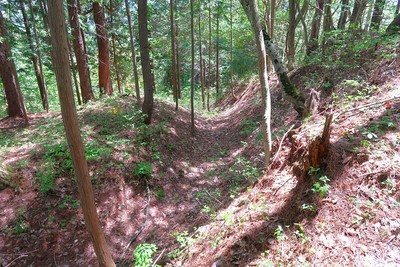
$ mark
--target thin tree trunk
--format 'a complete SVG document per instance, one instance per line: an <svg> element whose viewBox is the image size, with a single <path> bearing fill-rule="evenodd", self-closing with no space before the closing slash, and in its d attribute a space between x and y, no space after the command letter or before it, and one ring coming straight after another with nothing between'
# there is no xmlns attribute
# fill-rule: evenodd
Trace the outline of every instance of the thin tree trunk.
<svg viewBox="0 0 400 267"><path fill-rule="evenodd" d="M371 24L370 25L371 30L379 30L381 21L382 21L383 15L382 17L385 4L385 0L375 0L374 8L371 20Z"/></svg>
<svg viewBox="0 0 400 267"><path fill-rule="evenodd" d="M233 14L232 10L233 8L233 4L232 0L230 0L230 87L231 95L236 101L237 99L237 98L235 94L234 88L233 69Z"/></svg>
<svg viewBox="0 0 400 267"><path fill-rule="evenodd" d="M203 62L202 50L201 31L201 3L202 2L198 1L199 5L198 12L198 26L199 36L198 34L199 42L199 58L200 72L201 90L202 106L204 110L205 108L205 88L204 84L203 67L204 69Z"/></svg>
<svg viewBox="0 0 400 267"><path fill-rule="evenodd" d="M0 36L3 38L0 42L0 74L5 92L6 99L7 103L7 112L8 116L13 117L20 117L24 118L26 126L28 123L28 118L19 84L19 82L14 62L12 58L11 49L8 41L2 13L0 8Z"/></svg>
<svg viewBox="0 0 400 267"><path fill-rule="evenodd" d="M21 0L19 1L24 23L25 29L29 44L31 51L31 60L34 67L34 70L41 98L43 108L47 113L48 111L48 107L47 92L43 73L41 72L41 68L39 65L37 52L38 50L35 46L32 36L28 17L25 9L24 2L25 1ZM34 24L34 19L32 16L32 21Z"/></svg>
<svg viewBox="0 0 400 267"><path fill-rule="evenodd" d="M148 40L148 31L147 24L148 26L147 17L147 0L138 1L138 10L139 32L139 39L141 60L143 80L144 86L144 99L142 108L142 112L146 115L144 122L146 124L150 124L152 117L153 107L154 77L151 66L150 53L150 48Z"/></svg>
<svg viewBox="0 0 400 267"><path fill-rule="evenodd" d="M76 73L74 59L73 60L72 48L69 40L67 37L68 47L68 48L70 64L71 67L70 68L72 72L72 76L73 76L75 90L78 102L78 105L81 105L82 103L79 91L79 88L78 81Z"/></svg>
<svg viewBox="0 0 400 267"><path fill-rule="evenodd" d="M323 50L327 49L326 48L326 34L330 32L333 28L333 21L332 17L331 4L332 0L325 0L324 7L324 11L323 30L323 34L324 32L322 43Z"/></svg>
<svg viewBox="0 0 400 267"><path fill-rule="evenodd" d="M81 206L84 214L85 224L92 238L94 247L100 266L115 266L105 239L96 210L93 191L90 177L84 152L84 148L80 132L74 101L71 80L68 58L68 51L66 30L63 4L63 0L53 0L49 2L49 18L53 52L53 61L56 77L65 132L70 149L75 173L77 180Z"/></svg>
<svg viewBox="0 0 400 267"><path fill-rule="evenodd" d="M180 56L179 41L178 37L179 33L177 23L176 26L176 39L175 37L176 43L176 60L177 78L177 91L178 99L181 99L181 65Z"/></svg>
<svg viewBox="0 0 400 267"><path fill-rule="evenodd" d="M350 11L349 4L349 0L341 0L341 11L340 16L338 22L337 28L342 30L346 28L345 27L347 20L348 15Z"/></svg>
<svg viewBox="0 0 400 267"><path fill-rule="evenodd" d="M266 33L265 31L263 35L263 32L259 17L257 5L256 0L252 0L248 1L244 0L240 0L243 7L253 29L254 34L258 52L259 75L261 87L262 100L264 112L264 119L262 123L262 130L264 147L265 159L265 163L267 167L270 161L272 145L271 130L270 126L271 114L271 103L269 86L268 81L268 76L266 66L266 50L265 43L263 37Z"/></svg>
<svg viewBox="0 0 400 267"><path fill-rule="evenodd" d="M316 5L311 26L311 29L309 41L309 45L307 48L306 54L309 55L317 49L319 44L318 40L319 36L321 20L323 14L323 10L324 0L316 0Z"/></svg>
<svg viewBox="0 0 400 267"><path fill-rule="evenodd" d="M288 62L287 66L290 71L294 68L295 56L295 34L296 26L298 25L295 25L296 21L296 0L289 0L289 6L288 4L289 14L289 21L287 34L286 47L286 53L288 61Z"/></svg>
<svg viewBox="0 0 400 267"><path fill-rule="evenodd" d="M170 0L170 19L171 39L171 69L172 75L171 73L172 87L173 95L175 102L175 110L177 111L179 107L178 91L177 86L176 62L175 49L175 30L174 9L174 0Z"/></svg>
<svg viewBox="0 0 400 267"><path fill-rule="evenodd" d="M115 34L113 31L111 35L112 45L113 56L114 68L117 81L117 86L119 94L121 94L122 93L121 86L119 70L117 56L115 41ZM110 11L110 26L111 28L114 27L113 20L113 5L112 0L110 0L109 5Z"/></svg>
<svg viewBox="0 0 400 267"><path fill-rule="evenodd" d="M219 20L220 10L220 4L218 0L217 2L217 7L216 26L216 75L215 73L216 81L216 95L217 101L219 100L220 96L220 86L219 81L220 83L219 64L219 25L220 18Z"/></svg>
<svg viewBox="0 0 400 267"><path fill-rule="evenodd" d="M400 0L397 0L396 10L395 11L395 15L399 14L400 8Z"/></svg>
<svg viewBox="0 0 400 267"><path fill-rule="evenodd" d="M107 95L111 95L113 92L111 79L110 64L110 55L109 42L107 34L106 24L104 12L104 8L100 4L99 2L93 2L93 10L94 20L96 27L96 36L98 47L98 66L99 86L101 94L105 93Z"/></svg>
<svg viewBox="0 0 400 267"><path fill-rule="evenodd" d="M78 13L78 5L77 0L68 0L68 11L70 24L73 37L73 44L74 48L75 56L77 63L80 85L80 87L83 103L86 103L90 100L94 99L94 95L92 89L90 79L90 73L88 67L88 63L86 54L85 50L85 45L82 32L80 27Z"/></svg>
<svg viewBox="0 0 400 267"><path fill-rule="evenodd" d="M367 0L355 0L352 13L350 17L349 24L349 28L352 29L358 29L361 27L362 23L362 16L365 9L366 8Z"/></svg>
<svg viewBox="0 0 400 267"><path fill-rule="evenodd" d="M209 25L209 29L208 33L209 37L208 48L209 46L208 61L208 74L207 93L207 110L210 111L210 96L211 78L211 56L212 46L211 39L212 35L211 28L211 0L209 0L208 5L208 15Z"/></svg>
<svg viewBox="0 0 400 267"><path fill-rule="evenodd" d="M133 72L134 73L135 91L137 100L137 104L140 109L141 101L140 94L139 79L138 74L136 57L135 40L133 28L133 25L130 12L129 4L128 0L125 0L125 4L128 21L128 24L130 36L130 41L132 58Z"/></svg>
<svg viewBox="0 0 400 267"><path fill-rule="evenodd" d="M191 23L191 92L190 96L191 114L191 134L193 137L195 133L194 114L194 65L194 59L195 61L194 54L194 9L193 11L194 0L190 0Z"/></svg>

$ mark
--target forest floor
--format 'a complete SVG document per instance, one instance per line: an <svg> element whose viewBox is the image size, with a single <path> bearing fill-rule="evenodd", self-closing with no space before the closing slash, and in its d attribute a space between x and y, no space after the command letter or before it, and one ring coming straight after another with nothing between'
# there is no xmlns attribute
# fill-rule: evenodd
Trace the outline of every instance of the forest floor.
<svg viewBox="0 0 400 267"><path fill-rule="evenodd" d="M272 102L273 156L277 154L268 170L264 168L259 121L263 118L258 83L254 81L236 88L237 101L227 95L217 106L220 110L217 116L196 116L195 136L190 135L190 112L182 107L176 113L172 104L156 100L153 125L147 127L140 123L140 115L132 109L134 98L114 98L93 102L78 112L96 199L98 213L110 248L118 266L132 266L133 250L144 243L142 251L157 246L153 259L162 266L400 266L400 77L399 58L391 59L373 56L365 58L362 67L339 72L339 68L328 69L314 65L295 70L291 75L297 86L308 90L312 88L320 92L320 104L316 114L300 122L295 111L282 98L275 78L271 77ZM4 119L0 121L0 151L2 187L0 193L0 266L98 266L79 206L77 190L59 113L30 114L30 127L18 128L18 121ZM321 134L327 113L334 114L327 165L309 172L302 164L310 141Z"/></svg>

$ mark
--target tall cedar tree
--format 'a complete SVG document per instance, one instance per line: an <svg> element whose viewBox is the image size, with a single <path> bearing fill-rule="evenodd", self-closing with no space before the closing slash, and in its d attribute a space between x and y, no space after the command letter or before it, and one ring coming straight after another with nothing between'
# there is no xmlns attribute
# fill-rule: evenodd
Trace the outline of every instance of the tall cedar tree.
<svg viewBox="0 0 400 267"><path fill-rule="evenodd" d="M202 2L198 1L198 26L199 52L199 64L200 74L201 90L201 94L202 106L204 110L205 108L205 93L204 78L205 78L203 74L204 72L202 46L201 22L202 16L201 7L201 3Z"/></svg>
<svg viewBox="0 0 400 267"><path fill-rule="evenodd" d="M111 95L113 92L111 79L110 64L110 55L109 42L107 32L104 10L103 6L101 6L99 2L93 1L93 10L94 20L96 27L96 36L98 47L98 65L99 85L101 94L105 93L107 95Z"/></svg>
<svg viewBox="0 0 400 267"><path fill-rule="evenodd" d="M67 0L68 8L69 20L71 28L73 39L73 44L78 70L80 88L82 97L83 103L86 103L90 100L94 99L94 95L92 89L90 79L90 72L89 72L87 59L85 51L86 51L83 36L83 32L81 31L78 13L78 4L77 0Z"/></svg>
<svg viewBox="0 0 400 267"><path fill-rule="evenodd" d="M39 56L36 51L39 51L35 45L34 41L32 36L30 23L25 8L24 0L19 1L25 28L25 33L26 33L30 49L31 49L31 60L33 65L36 78L40 94L43 108L48 113L48 105L47 92L44 75L42 74L41 59L39 63ZM32 16L31 20L33 25L35 22Z"/></svg>
<svg viewBox="0 0 400 267"><path fill-rule="evenodd" d="M195 133L194 114L194 65L194 59L195 61L194 54L194 10L193 8L194 4L194 0L190 0L191 24L190 22L191 32L191 85L190 96L191 116L191 134L193 137Z"/></svg>
<svg viewBox="0 0 400 267"><path fill-rule="evenodd" d="M118 93L119 92L121 95L121 84L119 70L119 66L117 56L115 40L116 40L115 34L116 33L112 32L111 37L112 43L113 59L115 75L117 82ZM110 10L109 9L110 17L110 26L112 29L114 25L113 22L114 17L113 16L114 7L113 2L114 1L110 0L109 4Z"/></svg>
<svg viewBox="0 0 400 267"><path fill-rule="evenodd" d="M36 39L36 44L39 45L36 31L35 20L33 16L31 18L31 20L29 20L25 8L24 0L20 0L19 2L21 10L23 21L24 19L25 32L28 39L30 50L31 48L31 59L35 73L36 79L38 86L43 108L47 113L49 110L49 103L47 99L47 94L46 83L45 78L43 74L42 61L39 51L41 51L36 46L33 40L30 23L28 22L31 21L33 26ZM30 11L31 15L34 13Z"/></svg>
<svg viewBox="0 0 400 267"><path fill-rule="evenodd" d="M153 108L153 101L154 103L153 95L155 84L153 70L151 65L150 54L150 48L148 38L149 32L148 32L147 9L147 0L138 1L138 12L139 34L139 38L141 61L142 71L144 87L144 99L142 108L142 112L146 115L144 122L146 125L151 123Z"/></svg>
<svg viewBox="0 0 400 267"><path fill-rule="evenodd" d="M312 54L318 47L318 41L320 29L321 21L323 13L324 0L316 0L316 4L314 13L311 25L311 30L309 39L308 46L306 49L306 53L308 56Z"/></svg>
<svg viewBox="0 0 400 267"><path fill-rule="evenodd" d="M379 30L381 21L382 21L383 16L383 11L385 4L385 0L376 0L374 6L374 8L371 20L371 24L370 26L371 30Z"/></svg>
<svg viewBox="0 0 400 267"><path fill-rule="evenodd" d="M256 46L257 46L258 55L259 75L261 87L262 100L264 112L264 119L262 123L262 130L264 147L265 159L266 166L268 166L270 161L272 144L270 123L271 117L271 102L267 71L266 64L266 49L264 41L264 36L259 16L256 0L240 0L243 7L252 27L255 37Z"/></svg>
<svg viewBox="0 0 400 267"><path fill-rule="evenodd" d="M112 267L116 266L112 258L102 230L100 224L96 210L93 191L84 151L84 147L80 133L73 95L68 56L68 50L65 19L64 15L63 0L53 0L49 2L49 19L53 53L53 62L57 83L62 115L66 136L70 149L74 169L77 179L80 201L84 216L86 226L92 238L96 255L100 266Z"/></svg>
<svg viewBox="0 0 400 267"><path fill-rule="evenodd" d="M22 94L20 88L15 65L12 58L11 49L8 41L2 13L0 8L0 68L0 73L3 84L5 90L5 94L8 107L7 112L10 117L20 117L24 118L26 126L28 124L28 120L26 111L23 100Z"/></svg>
<svg viewBox="0 0 400 267"><path fill-rule="evenodd" d="M130 35L130 39L131 53L133 69L134 78L135 86L135 90L137 101L137 106L140 107L141 103L140 94L139 81L138 74L136 57L135 40L133 28L133 25L130 12L129 4L128 0L125 0L125 4L128 22L129 31Z"/></svg>
<svg viewBox="0 0 400 267"><path fill-rule="evenodd" d="M219 34L220 10L220 3L221 2L217 1L217 6L216 25L216 75L215 73L216 81L216 90L217 100L219 99L220 95L219 80L220 82L219 75L220 77L219 70L219 47L220 45Z"/></svg>
<svg viewBox="0 0 400 267"><path fill-rule="evenodd" d="M341 10L337 26L337 28L342 30L345 29L345 24L346 26L347 19L349 12L349 0L341 0Z"/></svg>
<svg viewBox="0 0 400 267"><path fill-rule="evenodd" d="M174 0L170 0L170 19L171 39L171 73L172 87L173 95L175 102L175 110L178 110L179 104L178 94L177 79L176 69L177 65L176 66L175 43L175 29L174 8Z"/></svg>

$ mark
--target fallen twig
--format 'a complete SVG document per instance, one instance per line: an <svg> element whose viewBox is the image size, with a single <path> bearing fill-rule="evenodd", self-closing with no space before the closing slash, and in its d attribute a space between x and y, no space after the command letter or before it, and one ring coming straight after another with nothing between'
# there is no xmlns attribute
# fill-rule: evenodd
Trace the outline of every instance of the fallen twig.
<svg viewBox="0 0 400 267"><path fill-rule="evenodd" d="M270 166L272 166L272 165L278 157L284 140L289 132L292 130L295 125L294 123L290 128L286 131L281 140L277 151L271 162Z"/></svg>
<svg viewBox="0 0 400 267"><path fill-rule="evenodd" d="M400 99L400 97L398 96L390 98L382 100L381 100L371 103L357 107L346 110L338 114L335 118L336 119L343 115L344 114L353 111L369 107L376 105L378 105L387 101L391 101L395 100Z"/></svg>
<svg viewBox="0 0 400 267"><path fill-rule="evenodd" d="M131 245L143 231L145 227L147 222L150 204L150 191L148 182L146 178L143 178L146 184L146 189L147 201L145 211L145 218L143 224L139 230L135 233L128 243L124 249L123 253L121 257L123 259L128 249Z"/></svg>
<svg viewBox="0 0 400 267"><path fill-rule="evenodd" d="M165 248L164 248L161 253L155 260L152 265L152 267L156 266L157 261L160 259L165 251Z"/></svg>

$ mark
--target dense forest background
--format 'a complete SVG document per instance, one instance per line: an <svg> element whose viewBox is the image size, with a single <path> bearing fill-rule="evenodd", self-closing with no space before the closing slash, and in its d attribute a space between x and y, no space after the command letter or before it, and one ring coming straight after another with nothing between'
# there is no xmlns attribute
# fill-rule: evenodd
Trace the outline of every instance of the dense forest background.
<svg viewBox="0 0 400 267"><path fill-rule="evenodd" d="M400 134L400 62L399 57L400 1L390 0L209 0L171 1L59 0L0 0L0 135L0 266L304 266L370 266L399 265L400 243Z"/></svg>

